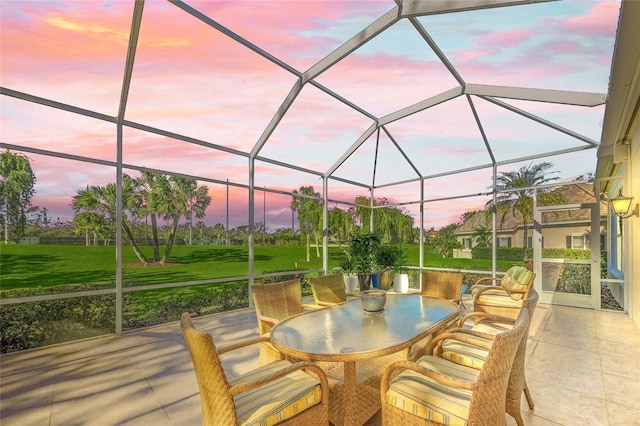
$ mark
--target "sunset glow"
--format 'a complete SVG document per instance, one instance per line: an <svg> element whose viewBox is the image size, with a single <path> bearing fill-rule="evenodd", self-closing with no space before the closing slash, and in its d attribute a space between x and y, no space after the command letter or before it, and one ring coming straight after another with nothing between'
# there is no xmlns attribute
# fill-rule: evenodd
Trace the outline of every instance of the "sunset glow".
<svg viewBox="0 0 640 426"><path fill-rule="evenodd" d="M568 130L564 133L477 96L458 96L388 123L380 134L373 132L342 165L337 163L375 121L461 86L453 74L414 27L421 25L466 85L494 85L607 94L620 1L574 0L426 16L398 21L304 85L271 133L269 127L302 75L396 5L393 0L333 1L166 1L145 0L124 117L122 159L124 172L135 175L139 167L195 177L209 186L213 201L204 220L210 226L225 221L228 179L232 184L229 197L231 227L248 224L248 192L249 178L249 154L266 137L255 164L255 187L289 192L307 184L322 192L322 175L336 165L335 176L363 186L335 183L329 190L331 199L353 202L357 195L370 195L364 186L392 184L425 176L425 199L485 193L491 183L492 155L502 171L523 165L517 159L548 152L563 151L545 160L553 162L564 181L595 170L596 151L572 133L599 143L604 106L586 107L511 99L498 100ZM71 220L71 198L81 187L115 182L118 155L116 118L120 108L134 7L134 1L1 1L1 145L30 157L37 181L33 204L48 209L52 217ZM256 222L265 220L269 230L291 226L290 196L269 194L256 193ZM455 221L461 209L483 209L486 197L473 197L445 203L426 204L425 228L438 227ZM398 203L420 201L419 183L382 188L374 194ZM25 101L6 94L8 89L91 112L103 120ZM220 25L252 46L253 51L214 27ZM184 11L191 7L206 17L205 22ZM406 206L418 222L418 204ZM280 167L262 159L288 164L295 169ZM156 134L137 127L131 123L160 130ZM181 134L181 140L161 133ZM43 153L82 158L61 158Z"/></svg>

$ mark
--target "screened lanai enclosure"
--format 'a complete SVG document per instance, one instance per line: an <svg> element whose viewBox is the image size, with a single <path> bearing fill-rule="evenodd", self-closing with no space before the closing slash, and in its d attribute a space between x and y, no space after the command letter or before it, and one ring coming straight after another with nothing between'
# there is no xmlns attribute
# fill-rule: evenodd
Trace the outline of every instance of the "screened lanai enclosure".
<svg viewBox="0 0 640 426"><path fill-rule="evenodd" d="M28 209L23 210L21 234L2 247L2 303L5 326L13 323L15 335L32 333L34 346L133 329L175 319L185 309L199 314L249 305L248 288L257 281L307 273L325 273L337 267L348 238L336 236L330 215L339 208L353 221L349 232L373 231L380 209L393 209L412 219L411 232L394 241L408 244L406 264L416 271L424 270L429 238L450 225L461 226L474 212L482 213L491 236L489 268L483 271L453 263L452 269L492 275L504 270L497 257L499 247L529 245L540 278L546 267L541 248L550 247L554 231L559 241L554 247L589 250L586 262L593 284L576 299L560 295L548 301L600 309L600 267L601 235L617 231L593 182L620 9L619 1L513 1L509 0L425 1L134 1L2 1L1 8L2 75L1 79L2 151L27 159L35 179ZM503 218L490 210L497 200L522 192L529 194L538 226L529 225L521 237L501 235ZM308 199L322 206L309 262L300 254L278 246L278 237L288 233L298 246L305 225L294 202ZM550 162L541 187L499 185L500 176ZM154 221L158 224L163 249L173 240L171 262L151 266ZM143 198L160 181L181 191L181 200ZM543 207L539 195L558 188L568 195L555 205ZM475 237L460 230L458 256L468 256ZM226 291L238 297L210 300L197 295L204 289L211 294ZM9 332L3 331L3 351L15 350ZM555 225L563 214L573 227L567 233ZM2 207L5 230L11 222L9 208ZM150 259L146 267L135 254L136 247ZM202 261L197 273L184 265ZM56 326L33 325L41 317ZM172 301L161 308L150 308L159 300ZM134 184L143 192L128 192ZM172 228L182 236L172 240Z"/></svg>

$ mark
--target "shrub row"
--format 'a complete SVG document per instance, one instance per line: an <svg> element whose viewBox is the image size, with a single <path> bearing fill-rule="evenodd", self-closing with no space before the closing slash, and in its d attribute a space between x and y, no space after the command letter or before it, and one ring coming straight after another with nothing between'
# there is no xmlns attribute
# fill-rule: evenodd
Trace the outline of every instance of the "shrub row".
<svg viewBox="0 0 640 426"><path fill-rule="evenodd" d="M37 302L33 302L2 306L0 314L0 353L5 353L29 349L97 336L115 333L115 295L109 294ZM186 311L199 316L249 307L247 280L228 283L207 285L200 287L182 287L125 293L123 297L123 330L132 330L179 320L181 314ZM51 294L53 289L57 293L113 288L113 284L96 284L76 286L60 286L50 289L6 290L2 291L2 298L11 298ZM303 295L311 295L309 277L316 274L293 273L282 276L264 278L258 281L265 283L297 278L301 278L303 283Z"/></svg>
<svg viewBox="0 0 640 426"><path fill-rule="evenodd" d="M524 249L516 247L496 247L496 256L497 260L516 261L521 262L524 257ZM474 247L472 250L472 259L479 259L492 260L492 247ZM533 249L528 247L527 252L528 257L533 257Z"/></svg>
<svg viewBox="0 0 640 426"><path fill-rule="evenodd" d="M110 294L46 301L4 305L0 314L0 353L7 353L108 334L115 333L115 295ZM185 310L199 316L249 307L247 281L239 281L230 283L206 285L201 287L185 287L125 293L123 299L123 330L130 330L176 321ZM559 291L568 291L582 293L588 291L583 284L585 274L583 265L564 265L559 277ZM266 283L298 278L302 280L302 295L312 295L309 279L319 273L294 273L265 278L258 281ZM28 292L3 290L3 298L22 297L39 293L35 288ZM410 288L419 288L419 271L410 270ZM464 283L470 288L475 281L486 274L465 274ZM87 284L82 286L81 290L105 288L105 284ZM52 289L40 289L39 294L47 294Z"/></svg>
<svg viewBox="0 0 640 426"><path fill-rule="evenodd" d="M542 248L542 258L586 259L590 259L591 251L582 249L550 248ZM497 260L501 260L522 261L524 257L524 249L516 247L498 247L496 250ZM472 255L473 259L492 259L492 247L474 247L472 250ZM533 258L533 248L527 248L527 258Z"/></svg>

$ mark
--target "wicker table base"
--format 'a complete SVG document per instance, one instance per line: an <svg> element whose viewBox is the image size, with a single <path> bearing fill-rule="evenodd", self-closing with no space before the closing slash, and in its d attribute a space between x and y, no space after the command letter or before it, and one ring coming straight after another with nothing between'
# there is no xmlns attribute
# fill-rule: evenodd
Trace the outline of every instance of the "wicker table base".
<svg viewBox="0 0 640 426"><path fill-rule="evenodd" d="M394 354L374 359L363 360L355 362L351 361L342 363L338 362L329 363L321 362L316 363L326 372L330 390L329 397L329 421L336 426L363 425L381 409L380 392L380 378L383 372L390 363L399 360L407 360L408 351L404 350Z"/></svg>

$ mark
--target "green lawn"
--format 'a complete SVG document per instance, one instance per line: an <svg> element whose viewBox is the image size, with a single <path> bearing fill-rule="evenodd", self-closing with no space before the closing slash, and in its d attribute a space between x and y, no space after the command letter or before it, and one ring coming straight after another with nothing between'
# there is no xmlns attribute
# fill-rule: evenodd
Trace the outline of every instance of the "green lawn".
<svg viewBox="0 0 640 426"><path fill-rule="evenodd" d="M7 298L108 288L115 288L115 247L91 247L71 245L0 245L0 297ZM13 304L3 307L0 317L0 353L8 352L112 333L115 329L115 295L108 294ZM249 298L247 280L167 288L123 293L123 330L129 330L178 320L181 313L187 311L199 316L248 306ZM123 279L125 287L193 281L248 275L248 248L240 246L175 246L173 252L172 263L164 266L141 266L130 247L123 247ZM306 249L302 247L280 246L256 246L254 256L256 274L280 271L303 270L318 270L322 268L322 260L315 257L315 248L311 249L311 262L306 262ZM425 253L424 266L484 270L490 270L490 260L443 259L432 253ZM329 267L338 266L343 252L337 247L329 247ZM406 259L409 265L418 266L419 250L418 246L409 246ZM310 294L307 277L303 280L303 293ZM506 269L513 262L502 262L501 269ZM301 274L294 274L274 279L288 279ZM151 247L143 247L145 254L151 254Z"/></svg>
<svg viewBox="0 0 640 426"><path fill-rule="evenodd" d="M115 281L115 250L114 246L44 245L0 245L0 285L2 290L19 289L48 288L60 286L80 286L100 284L110 287ZM229 246L201 245L187 246L174 246L171 265L142 267L129 246L123 249L123 280L125 286L145 285L202 280L216 278L248 275L248 248L244 246ZM316 257L315 247L311 251L311 262L306 262L306 248L298 246L255 246L254 260L256 274L278 271L301 269L322 269L322 259ZM444 259L434 253L425 252L424 266L447 268L489 270L491 266L490 260ZM329 268L339 266L342 253L339 247L329 247ZM419 246L408 246L406 259L409 265L418 266ZM499 262L499 269L506 270L513 262ZM151 247L142 247L144 254L151 256Z"/></svg>
<svg viewBox="0 0 640 426"><path fill-rule="evenodd" d="M1 245L0 250L0 271L2 275L0 284L3 290L94 283L106 284L115 282L115 247L64 245ZM130 247L125 247L123 251L123 280L126 285L146 285L162 283L190 281L224 277L248 275L248 248L241 246L208 246L175 246L172 253L171 263L163 266L141 266ZM314 269L322 267L322 260L315 257L315 250L312 250L311 262L306 263L306 249L302 247L268 246L255 246L254 261L256 273L296 269ZM338 266L341 252L338 248L329 248L329 266ZM151 255L151 247L142 247L143 252L147 255Z"/></svg>

